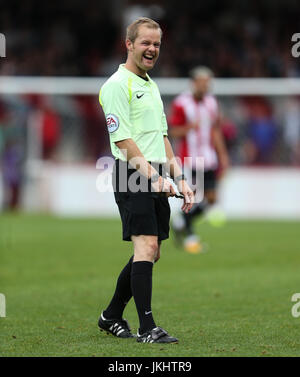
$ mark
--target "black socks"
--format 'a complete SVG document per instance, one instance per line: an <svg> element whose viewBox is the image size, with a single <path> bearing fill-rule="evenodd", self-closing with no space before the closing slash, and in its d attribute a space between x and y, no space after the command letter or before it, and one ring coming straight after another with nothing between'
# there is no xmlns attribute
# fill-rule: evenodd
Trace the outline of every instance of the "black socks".
<svg viewBox="0 0 300 377"><path fill-rule="evenodd" d="M148 261L137 261L132 264L131 281L132 293L134 297L135 302L138 313L140 323L140 327L139 331L140 335L156 327L152 314L151 306L152 288L152 277L153 263Z"/></svg>
<svg viewBox="0 0 300 377"><path fill-rule="evenodd" d="M139 333L142 334L156 327L156 325L153 319L151 308L152 288L152 278L153 262L141 261L133 262L133 255L127 264L121 272L118 279L114 295L108 307L103 313L104 318L109 319L121 319L124 310L129 300L133 295L135 301L140 323Z"/></svg>
<svg viewBox="0 0 300 377"><path fill-rule="evenodd" d="M139 317L140 325L139 333L142 334L156 327L152 314L151 308L152 286L152 277L153 263L145 261L139 262L133 262L133 255L127 264L120 273L114 295L110 303L107 308L103 313L104 318L109 319L121 319L126 305L133 295Z"/></svg>
<svg viewBox="0 0 300 377"><path fill-rule="evenodd" d="M104 318L111 319L121 319L124 310L128 302L132 296L131 283L131 275L133 256L132 256L127 264L121 272L118 279L116 289L113 297L107 309L103 313Z"/></svg>

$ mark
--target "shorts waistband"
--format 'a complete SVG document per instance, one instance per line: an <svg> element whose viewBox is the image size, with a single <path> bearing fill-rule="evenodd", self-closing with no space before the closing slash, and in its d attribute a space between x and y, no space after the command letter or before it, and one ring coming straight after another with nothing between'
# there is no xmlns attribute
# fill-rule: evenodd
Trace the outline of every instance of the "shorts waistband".
<svg viewBox="0 0 300 377"><path fill-rule="evenodd" d="M118 170L122 168L127 169L129 175L136 171L138 171L130 165L128 161L124 161L117 159L115 161L115 166L116 170ZM166 163L161 163L148 161L148 162L159 174L165 178L167 170L166 169Z"/></svg>

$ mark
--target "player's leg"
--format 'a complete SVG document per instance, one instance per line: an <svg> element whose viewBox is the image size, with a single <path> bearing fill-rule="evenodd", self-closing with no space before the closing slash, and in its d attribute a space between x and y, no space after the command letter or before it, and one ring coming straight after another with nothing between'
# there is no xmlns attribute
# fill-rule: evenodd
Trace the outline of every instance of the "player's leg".
<svg viewBox="0 0 300 377"><path fill-rule="evenodd" d="M189 213L183 215L185 222L185 227L187 236L184 240L184 248L186 252L193 253L199 253L204 250L203 245L200 240L200 237L195 233L193 225L196 219L204 215L209 206L213 204L216 200L216 176L215 171L204 171L204 180L203 184L204 188L204 197L201 202L195 203L193 207ZM196 175L196 171L192 171L193 179L194 179Z"/></svg>
<svg viewBox="0 0 300 377"><path fill-rule="evenodd" d="M152 221L154 222L157 236L132 236L135 248L135 252L132 273L132 290L140 320L140 327L138 331L137 342L158 343L173 343L179 341L171 336L164 330L156 325L153 317L151 305L152 291L152 279L153 263L159 261L161 245L162 240L167 239L169 235L170 205L165 195L161 195L151 199L153 206L151 211L154 216ZM154 225L148 224L148 229Z"/></svg>
<svg viewBox="0 0 300 377"><path fill-rule="evenodd" d="M110 303L106 309L102 312L98 321L98 325L101 330L104 330L118 337L122 338L126 338L133 337L128 322L122 318L123 312L127 304L132 297L131 284L131 275L133 256L132 256L129 261L123 269L120 274L118 278L115 291Z"/></svg>
<svg viewBox="0 0 300 377"><path fill-rule="evenodd" d="M183 214L185 222L186 234L189 236L195 234L193 227L193 223L195 219L203 215L208 207L209 203L207 195L208 194L210 195L209 189L211 191L215 189L215 177L214 172L210 171L201 172L194 170L192 172L192 177L193 181L196 181L196 176L203 176L203 185L204 191L203 200L199 201L200 202L195 202L190 212L186 214Z"/></svg>
<svg viewBox="0 0 300 377"><path fill-rule="evenodd" d="M215 187L208 189L204 191L204 197L202 201L194 204L190 212L186 214L185 213L183 214L185 221L185 226L187 235L190 235L195 234L193 227L193 223L196 218L198 218L202 215L204 215L207 209L216 202L217 198L217 195Z"/></svg>
<svg viewBox="0 0 300 377"><path fill-rule="evenodd" d="M103 312L103 317L110 319L121 319L125 308L132 296L131 285L131 273L133 258L132 256L121 272L117 280L116 288L113 296L107 308Z"/></svg>
<svg viewBox="0 0 300 377"><path fill-rule="evenodd" d="M132 236L132 240L134 245L134 256L131 275L131 287L137 310L140 324L139 333L144 333L156 327L155 322L153 318L151 306L152 292L152 280L153 264L158 251L158 243L157 236L145 235L141 235L137 236Z"/></svg>
<svg viewBox="0 0 300 377"><path fill-rule="evenodd" d="M187 214L180 211L174 214L172 221L172 226L176 242L182 246L187 239L193 239L197 238L194 231L193 224L193 219L203 213L206 204L205 199L199 203L195 202L191 210ZM205 176L202 171L190 170L192 171L187 171L187 175L190 186L193 184L199 184L199 177L201 178L201 182L204 187Z"/></svg>
<svg viewBox="0 0 300 377"><path fill-rule="evenodd" d="M161 328L157 327L153 317L151 305L152 297L152 275L154 262L157 262L160 256L160 243L157 236L147 236L142 235L138 236L132 236L132 240L134 244L134 256L132 268L132 291L138 313L140 325L138 332L138 342L148 342L152 343L156 342L161 343L170 343L177 342L176 338L169 336L167 332Z"/></svg>
<svg viewBox="0 0 300 377"><path fill-rule="evenodd" d="M134 256L131 273L131 288L139 316L140 324L140 332L145 333L156 326L152 314L151 306L152 290L152 278L153 264L159 252L158 229L158 223L155 199L152 193L148 192L139 192L134 194L130 194L126 202L126 206L128 210L127 220L127 224L124 235L125 239L130 236L134 246Z"/></svg>
<svg viewBox="0 0 300 377"><path fill-rule="evenodd" d="M102 312L98 321L98 325L101 330L104 330L118 337L124 338L133 337L131 333L129 325L126 320L122 318L123 312L132 295L131 286L131 275L133 256L132 256L119 275L114 294L107 308ZM123 240L130 240L126 234L128 227L127 221L128 217L128 210L125 204L127 197L126 193L119 193L115 196L118 205L123 227Z"/></svg>
<svg viewBox="0 0 300 377"><path fill-rule="evenodd" d="M140 324L137 336L137 341L144 343L175 343L179 341L168 334L165 330L160 327L157 327L153 318L151 305L152 293L152 279L153 263L158 261L160 254L160 243L157 236L132 236L135 251L132 269L132 290L138 313Z"/></svg>
<svg viewBox="0 0 300 377"><path fill-rule="evenodd" d="M200 216L203 215L209 203L207 199L205 193L202 201L198 203L194 203L194 204L190 212L186 214L185 212L183 215L185 222L186 235L193 235L195 234L194 230L193 225L194 220Z"/></svg>

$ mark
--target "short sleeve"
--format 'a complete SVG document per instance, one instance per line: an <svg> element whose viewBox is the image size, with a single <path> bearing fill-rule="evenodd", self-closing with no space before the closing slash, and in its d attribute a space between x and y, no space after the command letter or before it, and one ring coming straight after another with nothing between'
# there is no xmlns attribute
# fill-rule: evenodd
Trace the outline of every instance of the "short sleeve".
<svg viewBox="0 0 300 377"><path fill-rule="evenodd" d="M162 114L162 128L163 136L168 136L168 126L166 116L164 112Z"/></svg>
<svg viewBox="0 0 300 377"><path fill-rule="evenodd" d="M102 105L106 120L107 127L111 141L115 142L131 138L130 112L129 103L129 97L127 92L126 94L126 88L123 87L121 83L117 82L107 82L101 89L99 96L99 100L101 105Z"/></svg>

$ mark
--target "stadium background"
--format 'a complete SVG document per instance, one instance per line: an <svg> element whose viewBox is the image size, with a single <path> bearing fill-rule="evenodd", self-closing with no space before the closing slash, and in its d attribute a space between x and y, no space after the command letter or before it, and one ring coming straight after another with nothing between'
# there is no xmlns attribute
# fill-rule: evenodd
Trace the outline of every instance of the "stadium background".
<svg viewBox="0 0 300 377"><path fill-rule="evenodd" d="M167 260L171 267L184 266L196 282L203 263L213 275L216 265L219 275L213 278L204 273L204 292L220 298L220 288L228 276L225 269L238 261L243 266L259 266L257 275L251 270L244 273L260 282L255 291L248 281L240 293L244 297L246 290L255 303L257 298L271 307L279 298L286 301L284 307L278 308L277 328L284 320L283 331L294 326L282 313L290 311L289 296L298 290L296 268L299 263L297 232L300 215L300 59L292 56L292 35L299 32L300 9L297 0L275 1L191 1L174 5L174 1L77 1L41 2L30 0L21 3L14 1L1 1L0 30L6 37L6 58L0 58L0 225L1 267L1 288L16 308L33 293L32 297L41 297L42 293L35 290L44 271L49 279L48 299L53 288L49 280L61 277L61 291L68 303L67 289L72 287L67 262L71 256L70 247L75 254L74 283L78 290L82 289L77 280L79 276L85 281L80 271L81 266L91 273L84 289L91 294L88 306L91 313L98 298L89 291L90 287L99 288L99 278L92 266L98 255L96 250L83 261L79 257L85 242L78 238L78 246L68 238L88 237L93 228L94 243L110 249L121 249L121 242L114 241L120 234L119 220L102 220L118 214L111 193L98 193L96 186L100 172L97 168L97 159L110 154L105 122L98 101L98 91L102 83L127 58L123 42L125 26L139 15L152 17L162 25L163 40L160 58L151 76L159 83L167 115L171 101L180 90L188 89L187 72L196 65L208 65L215 73L215 90L223 116L223 128L231 158L231 168L220 184L218 208L231 220L225 227L215 229L206 224L198 225L211 247L220 251L225 240L224 253L207 255L206 262L192 262L181 254ZM49 251L52 257L37 254L37 228L44 236L39 246ZM114 259L110 255L100 261L108 269L109 263L117 263L117 257L126 258L119 250ZM288 355L299 350L297 340L292 343L284 342ZM23 295L13 287L22 286L24 275L28 280L28 289ZM234 289L243 285L243 268L233 282ZM272 353L272 340L266 340L262 347L265 353ZM41 355L35 347L23 348L24 354ZM279 265L291 279L278 279ZM37 262L33 267L25 260L24 251ZM218 354L223 347L212 350L208 345L207 355ZM254 219L275 219L279 222L255 222ZM77 351L71 347L69 355L81 354L84 347ZM112 276L106 275L107 287L113 284ZM55 254L55 248L61 252L58 239L64 247L62 254ZM64 303L53 301L53 308L60 308ZM188 349L180 355L192 355L193 351ZM74 216L74 224L64 217ZM110 296L108 291L102 297L105 301ZM17 353L9 342L11 354ZM91 216L97 219L80 222ZM32 306L24 307L31 314ZM43 348L42 355L47 355L47 348ZM87 321L94 322L90 313ZM9 322L6 331L11 335ZM45 303L45 313L50 310ZM233 312L228 304L228 314ZM39 323L35 312L33 319ZM211 328L212 334L219 328ZM256 348L255 341L249 347ZM172 201L175 208L179 202ZM64 235L59 233L64 226ZM224 272L219 267L224 263Z"/></svg>
<svg viewBox="0 0 300 377"><path fill-rule="evenodd" d="M223 115L223 128L230 151L232 169L220 190L220 203L229 217L299 217L298 197L299 185L298 170L288 169L300 165L300 127L299 90L300 60L292 56L292 35L297 32L296 28L299 11L296 1L281 2L233 1L201 3L191 0L188 7L171 2L133 1L90 2L83 6L81 2L71 1L56 2L46 5L32 0L21 6L16 2L3 2L1 14L1 32L6 36L7 57L1 59L0 115L1 181L0 199L2 208L20 208L30 211L48 211L61 214L116 215L111 196L102 202L96 192L92 201L90 194L99 173L94 168L98 158L110 155L108 138L102 113L99 107L97 93L104 79L111 74L126 57L123 40L125 26L138 15L143 14L156 18L161 23L164 34L160 59L151 76L166 81L162 91L167 115L171 101L180 89L188 89L188 82L173 79L186 77L193 66L201 64L210 66L214 70L217 80L222 78L225 91L216 90ZM72 186L77 184L79 196L90 197L90 203L79 201ZM57 78L77 77L73 80L53 84L53 75ZM286 82L279 82L283 78L295 78L294 88ZM17 80L23 77L33 77L26 83ZM12 76L16 78L15 83L3 81ZM260 78L269 78L268 82L254 81ZM42 80L34 85L36 76ZM243 85L241 78L247 79ZM86 92L81 92L85 84ZM100 203L107 203L105 208Z"/></svg>

